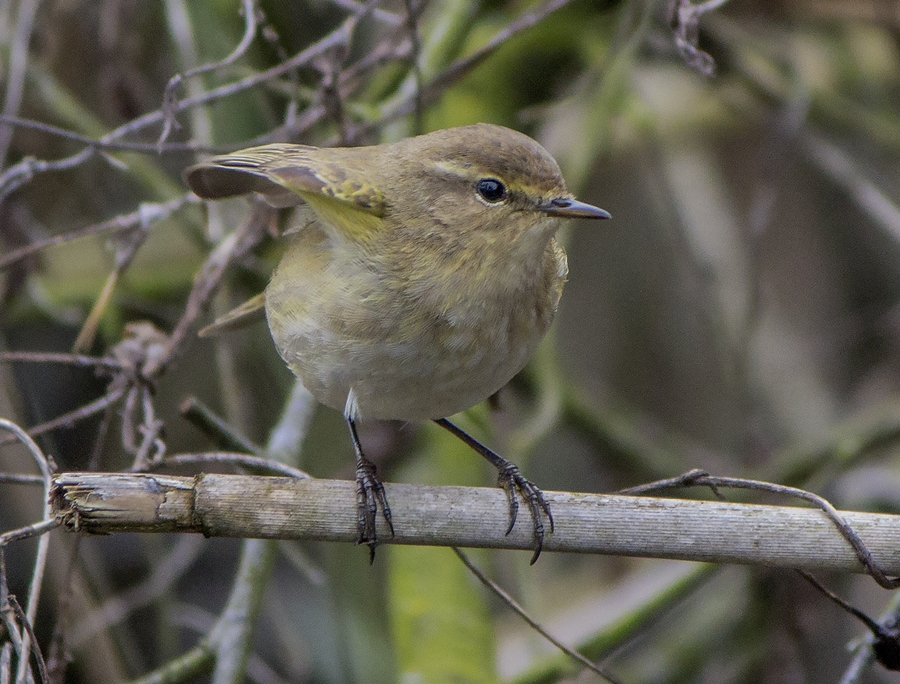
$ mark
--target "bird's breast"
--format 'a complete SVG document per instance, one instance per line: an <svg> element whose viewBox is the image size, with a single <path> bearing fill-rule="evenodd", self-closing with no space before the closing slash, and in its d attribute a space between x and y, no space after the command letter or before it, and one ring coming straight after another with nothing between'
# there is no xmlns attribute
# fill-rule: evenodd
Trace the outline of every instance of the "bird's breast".
<svg viewBox="0 0 900 684"><path fill-rule="evenodd" d="M484 275L467 273L463 261L456 273L441 272L429 279L428 274L391 271L381 259L370 260L334 244L323 235L302 235L286 254L266 291L266 309L272 336L284 360L319 401L338 410L344 409L352 388L360 418L417 420L447 417L479 403L505 385L526 363L553 319L565 279L565 254L553 243L549 245L533 278L512 269L487 275L495 279L485 284Z"/></svg>

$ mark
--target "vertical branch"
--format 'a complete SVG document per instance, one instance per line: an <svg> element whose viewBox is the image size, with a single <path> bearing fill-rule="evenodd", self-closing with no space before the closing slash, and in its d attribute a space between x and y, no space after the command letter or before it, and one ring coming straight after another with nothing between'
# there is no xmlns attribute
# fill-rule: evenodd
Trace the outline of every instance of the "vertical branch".
<svg viewBox="0 0 900 684"><path fill-rule="evenodd" d="M29 51L29 43L32 32L33 26L40 0L21 0L16 21L16 26L9 52L9 69L6 80L6 95L3 106L3 114L7 116L17 116L21 104ZM12 139L14 128L8 124L0 124L0 169L4 169L8 150Z"/></svg>
<svg viewBox="0 0 900 684"><path fill-rule="evenodd" d="M0 417L0 428L13 432L18 439L28 450L33 456L44 479L44 521L51 520L53 515L50 499L50 493L52 485L52 474L50 466L46 458L38 446L24 430L14 423ZM29 625L33 624L36 616L47 559L49 548L49 538L48 534L43 534L39 539L34 569L32 576L25 613L25 620ZM16 679L17 684L26 681L26 674L29 668L29 659L28 655L31 649L31 638L29 629L23 629L22 636L22 644Z"/></svg>

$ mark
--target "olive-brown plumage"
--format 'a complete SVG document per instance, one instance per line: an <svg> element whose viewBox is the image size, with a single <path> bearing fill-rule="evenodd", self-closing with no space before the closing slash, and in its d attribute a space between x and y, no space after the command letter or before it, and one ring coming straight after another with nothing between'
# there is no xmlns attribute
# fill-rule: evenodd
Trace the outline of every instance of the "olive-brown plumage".
<svg viewBox="0 0 900 684"><path fill-rule="evenodd" d="M439 131L391 144L356 148L321 148L284 144L267 145L213 158L186 170L185 179L199 196L214 199L256 191L275 206L302 206L296 232L265 292L265 313L276 345L285 361L317 400L345 413L355 438L355 420L368 418L410 420L443 419L478 403L500 389L524 366L553 320L567 274L566 256L553 237L563 218L608 218L607 212L577 201L568 193L556 162L538 143L518 132L498 126L482 124ZM361 539L374 545L373 483L361 482L362 496ZM532 513L541 516L532 499Z"/></svg>

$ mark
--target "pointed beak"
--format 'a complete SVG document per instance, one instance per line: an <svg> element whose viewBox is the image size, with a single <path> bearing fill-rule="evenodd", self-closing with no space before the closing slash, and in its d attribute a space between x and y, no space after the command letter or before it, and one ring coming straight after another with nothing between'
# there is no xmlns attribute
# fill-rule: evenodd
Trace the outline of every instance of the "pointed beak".
<svg viewBox="0 0 900 684"><path fill-rule="evenodd" d="M570 198L555 198L538 205L538 210L555 217L577 219L577 218L598 219L610 219L611 215L606 211L598 207Z"/></svg>

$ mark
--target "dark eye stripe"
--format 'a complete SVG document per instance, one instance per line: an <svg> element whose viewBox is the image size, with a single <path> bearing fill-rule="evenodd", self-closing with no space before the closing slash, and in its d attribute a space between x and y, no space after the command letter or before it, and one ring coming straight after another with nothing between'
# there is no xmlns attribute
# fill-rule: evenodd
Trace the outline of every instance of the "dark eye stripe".
<svg viewBox="0 0 900 684"><path fill-rule="evenodd" d="M476 190L481 197L486 201L490 203L497 203L503 201L507 196L507 190L504 184L499 180L492 178L482 178L476 184Z"/></svg>

